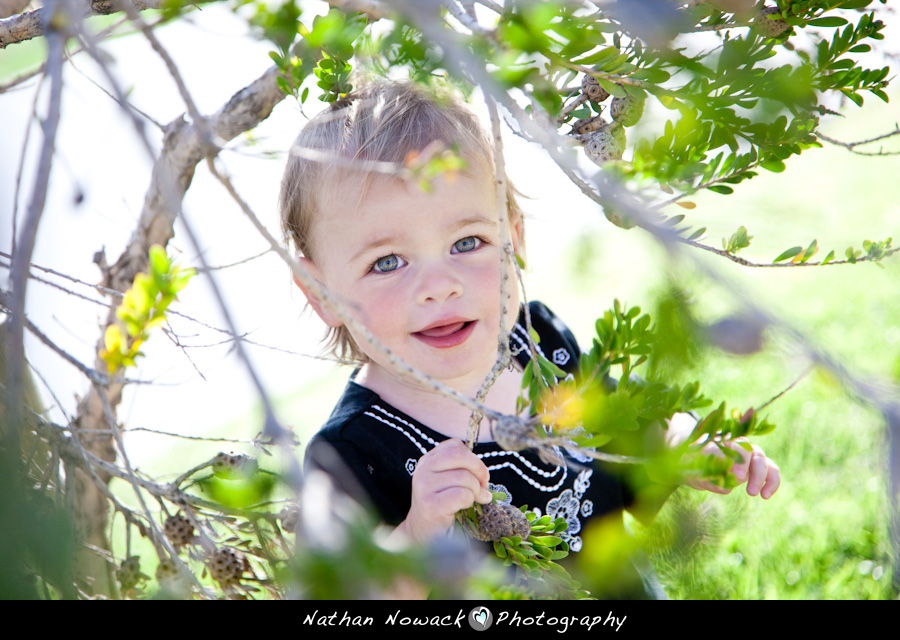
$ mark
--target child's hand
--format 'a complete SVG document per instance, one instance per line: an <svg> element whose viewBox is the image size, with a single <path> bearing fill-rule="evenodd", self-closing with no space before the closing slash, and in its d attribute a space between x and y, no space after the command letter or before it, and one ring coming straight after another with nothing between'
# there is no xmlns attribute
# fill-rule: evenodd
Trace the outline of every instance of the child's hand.
<svg viewBox="0 0 900 640"><path fill-rule="evenodd" d="M438 535L446 533L453 526L456 512L469 507L476 501L484 504L492 502L492 494L488 489L489 472L483 462L459 440L451 438L441 443L419 459L412 481L412 496L411 507L406 520L397 528L416 541L424 544Z"/></svg>
<svg viewBox="0 0 900 640"><path fill-rule="evenodd" d="M739 484L747 483L747 493L751 496L759 495L764 499L769 499L777 490L781 482L780 469L774 462L767 457L761 448L742 437L724 442L724 446L731 448L743 456L743 461L732 466L731 471L735 476ZM701 481L687 481L688 485L701 490L706 490L720 494L728 494L732 490L719 487L709 482ZM722 455L715 443L709 443L703 449L703 453ZM750 444L752 451L748 451L741 446L741 442Z"/></svg>

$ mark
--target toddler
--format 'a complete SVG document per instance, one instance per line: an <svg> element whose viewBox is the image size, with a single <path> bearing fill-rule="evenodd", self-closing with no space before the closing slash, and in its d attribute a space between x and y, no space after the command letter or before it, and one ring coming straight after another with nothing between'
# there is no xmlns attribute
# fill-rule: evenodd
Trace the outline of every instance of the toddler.
<svg viewBox="0 0 900 640"><path fill-rule="evenodd" d="M471 410L416 377L402 373L369 340L369 334L418 371L468 397L474 397L497 360L501 317L502 242L508 237L516 254L523 253L523 219L513 188L507 187L507 234L500 228L492 146L475 116L455 97L408 83L380 81L365 85L308 122L295 142L283 178L280 204L284 229L309 271L369 332L350 329L314 293L298 281L314 310L329 327L329 348L334 355L357 366L330 419L307 446L307 463L327 470L341 489L374 508L385 522L396 527L395 534L424 544L450 531L457 511L492 500L492 491L503 492L512 504L566 520L569 529L562 536L574 553L582 548L581 534L588 520L609 517L622 528L621 511L633 503L632 491L612 469L585 456L562 451L565 466L545 461L533 451L507 452L495 443L486 419L472 452L465 444ZM513 364L498 374L483 403L495 411L514 415L524 368L531 356L513 268L508 266L509 292L507 320ZM567 372L575 371L581 353L572 333L545 305L531 301L529 311L542 353ZM427 190L401 176L397 169L436 148L453 148L466 162L462 171L440 174ZM733 470L740 480L748 480L748 493L769 497L779 485L778 469L757 449Z"/></svg>

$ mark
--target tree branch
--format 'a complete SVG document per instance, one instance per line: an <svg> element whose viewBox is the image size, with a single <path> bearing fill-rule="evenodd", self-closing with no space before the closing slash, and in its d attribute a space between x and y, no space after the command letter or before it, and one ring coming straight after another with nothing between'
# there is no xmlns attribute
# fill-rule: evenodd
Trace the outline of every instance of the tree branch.
<svg viewBox="0 0 900 640"><path fill-rule="evenodd" d="M900 125L895 124L895 128L893 131L865 140L850 143L842 142L820 133L816 133L816 137L832 144L843 147L856 154L870 156L883 156L900 155L900 151L887 151L871 152L857 151L856 147L868 144L898 135L900 135Z"/></svg>
<svg viewBox="0 0 900 640"><path fill-rule="evenodd" d="M11 427L9 435L11 449L18 451L18 429L24 369L24 336L26 291L28 280L28 269L34 249L39 224L44 209L55 147L57 129L61 112L63 48L67 37L53 26L48 41L48 54L47 69L50 76L50 92L48 98L48 114L44 124L44 136L33 191L24 222L16 240L16 248L12 258L10 281L12 288L9 305L11 313L8 327L9 345L6 369L8 378L7 397L7 418ZM61 11L54 0L47 6L54 11Z"/></svg>
<svg viewBox="0 0 900 640"><path fill-rule="evenodd" d="M21 42L45 35L45 25L48 19L48 7L46 7L0 19L0 49ZM79 12L73 18L77 20L93 16L107 15L123 10L120 4L123 0L94 0L89 3L82 2L78 6ZM148 9L159 9L163 4L162 0L133 0L132 4L134 8L140 11ZM201 2L215 1L213 0L197 0Z"/></svg>

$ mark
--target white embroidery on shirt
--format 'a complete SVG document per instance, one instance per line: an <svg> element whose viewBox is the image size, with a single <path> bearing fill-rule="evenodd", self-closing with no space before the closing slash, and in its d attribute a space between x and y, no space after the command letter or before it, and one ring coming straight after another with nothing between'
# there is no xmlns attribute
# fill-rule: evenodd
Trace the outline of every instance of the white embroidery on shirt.
<svg viewBox="0 0 900 640"><path fill-rule="evenodd" d="M510 339L516 342L517 351L525 350L527 353L529 348L529 335L527 330L524 326L517 322L510 334ZM538 344L535 344L535 349L542 357L546 357Z"/></svg>
<svg viewBox="0 0 900 640"><path fill-rule="evenodd" d="M571 551L580 551L582 543L581 538L577 535L581 530L581 517L585 517L591 514L593 510L592 501L587 500L582 503L581 499L586 491L590 486L590 479L593 473L592 469L585 469L580 472L573 485L573 489L566 489L555 498L548 501L546 508L546 514L554 520L558 518L563 518L567 524L567 530L556 535L568 543Z"/></svg>
<svg viewBox="0 0 900 640"><path fill-rule="evenodd" d="M435 441L427 436L414 425L401 418L390 413L378 405L374 404L370 407L384 415L379 415L367 410L364 414L373 418L387 425L403 434L420 450L423 455L428 451L410 430L420 437L420 439L428 443L433 447L437 444ZM408 431L404 426L409 428Z"/></svg>

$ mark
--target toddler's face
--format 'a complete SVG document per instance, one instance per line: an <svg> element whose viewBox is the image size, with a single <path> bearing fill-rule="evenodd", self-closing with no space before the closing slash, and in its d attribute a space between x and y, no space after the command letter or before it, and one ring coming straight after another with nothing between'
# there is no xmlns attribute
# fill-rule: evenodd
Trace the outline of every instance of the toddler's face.
<svg viewBox="0 0 900 640"><path fill-rule="evenodd" d="M495 363L500 322L501 236L498 224L495 186L489 178L457 175L452 181L438 176L431 191L379 177L361 197L359 186L343 183L331 192L314 227L315 255L314 273L323 283L349 305L353 314L387 347L411 366L457 389L477 387ZM518 307L518 289L513 268L510 269L509 327L514 323ZM352 335L374 365L390 370L385 361L360 335ZM315 309L330 326L340 326L340 321L312 301ZM520 224L509 224L515 250L519 251Z"/></svg>

